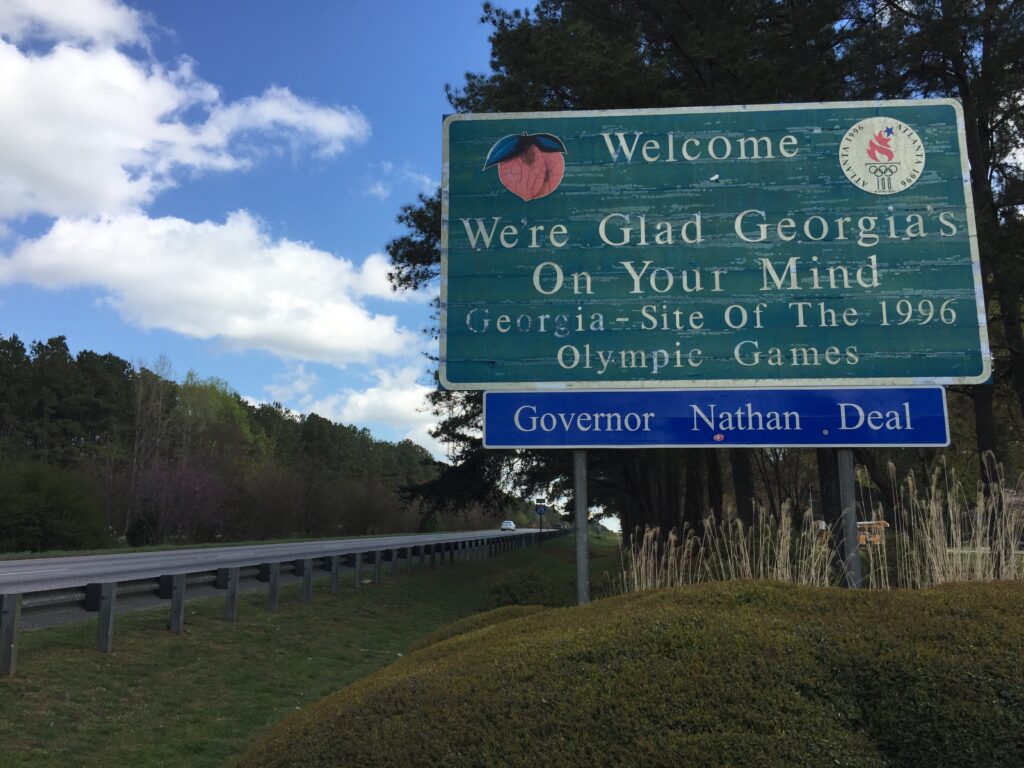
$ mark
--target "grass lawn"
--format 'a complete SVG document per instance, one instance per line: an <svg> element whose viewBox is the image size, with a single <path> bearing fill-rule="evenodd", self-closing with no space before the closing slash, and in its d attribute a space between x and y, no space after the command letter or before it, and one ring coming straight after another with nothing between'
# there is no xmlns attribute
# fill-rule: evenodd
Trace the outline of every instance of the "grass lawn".
<svg viewBox="0 0 1024 768"><path fill-rule="evenodd" d="M0 767L5 768L44 768L48 766L189 766L224 766L261 730L290 713L398 659L424 637L452 621L501 605L523 600L554 605L571 605L575 595L574 538L568 536L487 560L463 562L354 590L346 581L338 596L329 595L325 578L315 582L313 605L302 606L297 585L283 589L279 613L266 613L264 592L239 595L238 620L233 624L223 621L223 601L216 599L191 602L187 607L185 636L173 636L166 630L169 608L117 617L113 653L105 655L95 651L96 621L20 634L17 677L0 679ZM604 572L614 573L620 565L616 538L610 535L591 541L592 580L598 595Z"/></svg>

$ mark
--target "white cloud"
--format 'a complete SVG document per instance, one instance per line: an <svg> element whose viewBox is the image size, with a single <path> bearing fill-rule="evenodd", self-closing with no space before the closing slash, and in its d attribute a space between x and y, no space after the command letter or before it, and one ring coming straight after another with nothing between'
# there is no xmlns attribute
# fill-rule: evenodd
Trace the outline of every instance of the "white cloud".
<svg viewBox="0 0 1024 768"><path fill-rule="evenodd" d="M418 187L420 191L426 194L434 193L440 182L425 174L406 169L402 173L403 179Z"/></svg>
<svg viewBox="0 0 1024 768"><path fill-rule="evenodd" d="M426 174L417 171L407 164L399 166L389 161L383 161L369 164L376 177L367 186L366 193L383 200L389 198L395 186L412 187L417 191L427 194L433 194L440 182Z"/></svg>
<svg viewBox="0 0 1024 768"><path fill-rule="evenodd" d="M367 193L379 199L384 200L389 197L391 192L390 188L378 180L370 184L367 190Z"/></svg>
<svg viewBox="0 0 1024 768"><path fill-rule="evenodd" d="M94 42L107 45L145 42L142 19L138 12L113 0L3 0L0 4L0 34L16 42L32 38L57 39L86 43Z"/></svg>
<svg viewBox="0 0 1024 768"><path fill-rule="evenodd" d="M393 315L371 313L360 304L366 296L404 298L386 289L386 258L376 253L359 266L301 242L272 239L246 211L231 213L223 224L207 221L195 223L172 217L152 218L136 213L88 219L59 219L44 237L19 244L9 258L0 257L0 283L27 282L50 290L93 285L105 292L105 301L129 322L145 328L163 328L202 339L218 339L235 348L266 350L286 359L317 361L341 366L418 352L425 344L419 334L401 328Z"/></svg>
<svg viewBox="0 0 1024 768"><path fill-rule="evenodd" d="M314 413L341 423L361 425L386 425L402 434L403 439L409 439L425 448L438 458L443 457L444 449L438 441L428 434L437 421L430 412L426 398L432 388L418 382L423 372L418 366L408 366L394 371L379 369L373 372L378 382L364 390L349 389L317 399L306 398L301 407L304 411Z"/></svg>
<svg viewBox="0 0 1024 768"><path fill-rule="evenodd" d="M43 54L31 54L0 38L0 210L0 219L36 213L54 216L108 214L129 211L149 203L158 192L175 184L182 171L227 171L247 168L268 147L283 144L294 150L306 149L321 157L331 157L370 137L370 124L356 108L323 106L298 98L286 88L271 87L260 95L223 104L216 87L198 77L188 59L169 69L157 63L140 61L109 45L80 47L62 41Z"/></svg>
<svg viewBox="0 0 1024 768"><path fill-rule="evenodd" d="M216 105L206 122L197 132L200 146L213 148L228 147L234 138L250 132L281 133L297 144L309 144L320 156L331 157L343 152L349 143L364 141L370 134L369 123L359 111L353 108L326 108L298 98L286 88L271 87L261 97L249 97L227 105Z"/></svg>
<svg viewBox="0 0 1024 768"><path fill-rule="evenodd" d="M424 292L406 291L394 291L388 277L391 266L390 260L386 255L379 253L373 253L364 260L359 274L357 283L358 289L363 295L398 301L424 301L428 297L415 295Z"/></svg>
<svg viewBox="0 0 1024 768"><path fill-rule="evenodd" d="M289 369L286 373L275 376L277 383L263 387L275 400L282 403L297 401L304 402L312 397L312 391L319 382L319 377L312 371L307 372L304 365L300 364Z"/></svg>

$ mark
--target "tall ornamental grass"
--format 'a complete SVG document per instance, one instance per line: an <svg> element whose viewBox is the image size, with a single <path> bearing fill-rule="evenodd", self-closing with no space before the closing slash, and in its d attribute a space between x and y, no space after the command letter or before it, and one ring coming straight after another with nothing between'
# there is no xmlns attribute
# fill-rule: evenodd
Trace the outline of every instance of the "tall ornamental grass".
<svg viewBox="0 0 1024 768"><path fill-rule="evenodd" d="M886 521L882 506L865 493L858 504L858 519L888 523L882 542L859 547L864 587L879 589L918 588L953 582L1024 579L1024 495L997 482L987 494L981 486L971 499L951 471L939 471L923 489L911 474L902 484L900 496L892 501L893 519ZM840 529L814 520L809 510L797 515L788 503L776 514L759 507L750 526L733 517L707 517L698 531L689 527L663 535L657 527L637 530L622 554L621 580L611 590L629 592L714 581L763 579L805 585L825 586L846 583L839 544Z"/></svg>
<svg viewBox="0 0 1024 768"><path fill-rule="evenodd" d="M790 505L785 504L777 515L761 509L749 529L739 519L707 517L700 532L686 527L680 535L674 529L664 538L658 528L638 530L623 553L622 591L628 592L713 581L765 579L808 585L829 585L843 575L834 573L833 562L838 561L835 540L830 529L819 530L809 513L802 514L798 522L793 517Z"/></svg>
<svg viewBox="0 0 1024 768"><path fill-rule="evenodd" d="M989 494L980 485L972 499L967 496L962 486L950 472L934 474L926 488L919 489L912 474L905 482L905 493L896 501L893 539L898 585L915 588L953 582L1024 579L1024 554L1021 549L1024 536L1024 500L1019 491L1006 488L1002 482L991 484Z"/></svg>

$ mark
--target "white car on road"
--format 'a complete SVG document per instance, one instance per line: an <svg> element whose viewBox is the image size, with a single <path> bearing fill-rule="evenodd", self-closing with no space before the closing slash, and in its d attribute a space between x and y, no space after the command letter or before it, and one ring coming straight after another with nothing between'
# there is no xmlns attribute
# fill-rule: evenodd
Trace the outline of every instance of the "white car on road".
<svg viewBox="0 0 1024 768"><path fill-rule="evenodd" d="M500 531L516 531L516 524L511 520L505 520L501 522Z"/></svg>

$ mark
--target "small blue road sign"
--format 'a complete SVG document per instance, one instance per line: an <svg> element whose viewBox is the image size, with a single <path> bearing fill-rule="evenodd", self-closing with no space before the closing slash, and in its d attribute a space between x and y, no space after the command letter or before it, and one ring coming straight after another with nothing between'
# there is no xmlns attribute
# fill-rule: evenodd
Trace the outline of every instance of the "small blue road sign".
<svg viewBox="0 0 1024 768"><path fill-rule="evenodd" d="M549 391L487 392L484 397L484 446L490 448L606 448L703 446L710 447L769 447L944 446L949 444L945 391L940 387L915 387L895 388L869 387L828 389L809 388L682 390Z"/></svg>

